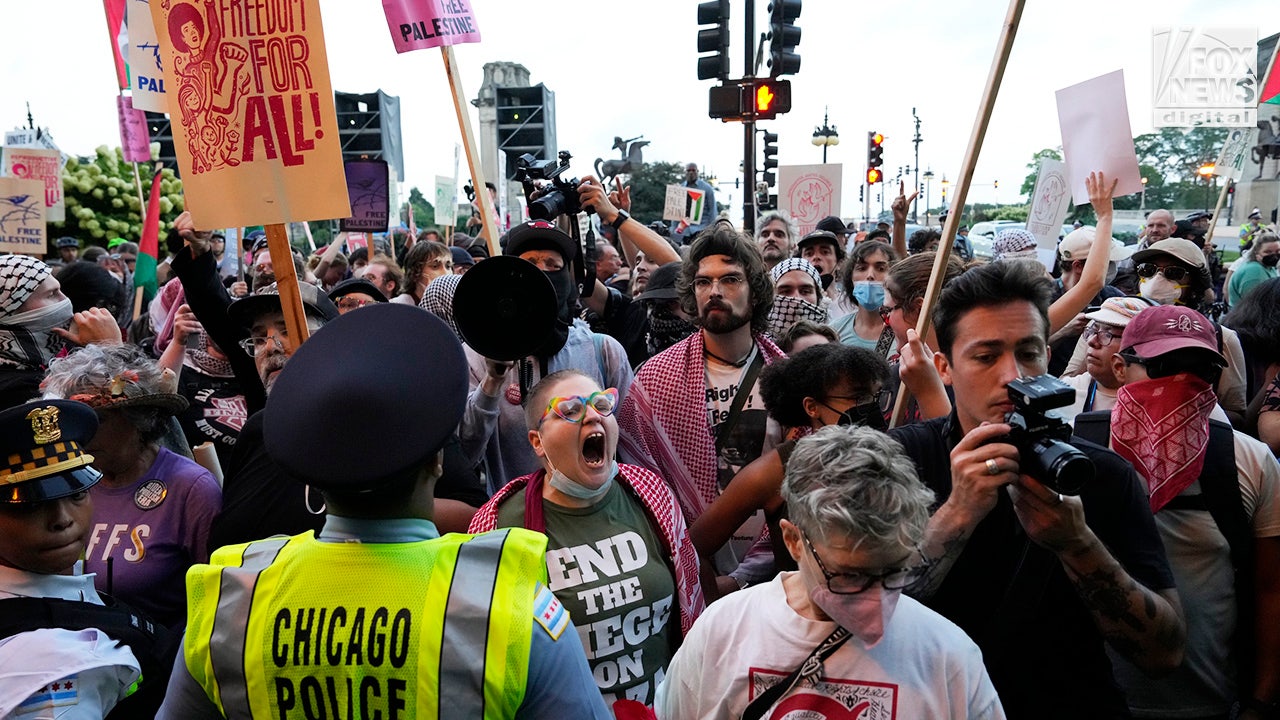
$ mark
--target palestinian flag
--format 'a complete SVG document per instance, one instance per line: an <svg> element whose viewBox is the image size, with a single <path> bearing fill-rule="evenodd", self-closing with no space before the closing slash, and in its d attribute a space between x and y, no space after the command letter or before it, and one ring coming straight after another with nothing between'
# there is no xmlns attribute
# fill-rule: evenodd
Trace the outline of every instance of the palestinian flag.
<svg viewBox="0 0 1280 720"><path fill-rule="evenodd" d="M151 183L150 193L133 278L134 288L144 288L143 303L144 308L158 292L157 269L159 253L160 217L161 173L158 165Z"/></svg>

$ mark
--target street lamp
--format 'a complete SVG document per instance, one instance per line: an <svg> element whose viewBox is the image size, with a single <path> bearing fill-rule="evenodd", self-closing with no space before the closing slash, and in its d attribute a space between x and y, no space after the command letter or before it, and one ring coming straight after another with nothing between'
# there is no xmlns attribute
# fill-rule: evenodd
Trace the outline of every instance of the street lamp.
<svg viewBox="0 0 1280 720"><path fill-rule="evenodd" d="M926 209L925 226L928 227L930 223L930 205L929 198L930 196L931 182L934 176L931 169L927 169L922 176L926 182L925 188L926 190Z"/></svg>
<svg viewBox="0 0 1280 720"><path fill-rule="evenodd" d="M1210 200L1210 186L1214 176L1215 164L1210 162L1202 165L1196 172L1205 179L1206 183L1205 202L1205 210L1207 213Z"/></svg>
<svg viewBox="0 0 1280 720"><path fill-rule="evenodd" d="M827 164L827 147L839 145L839 137L835 126L828 126L828 115L827 108L824 108L824 124L819 128L815 128L812 138L812 144L822 147L823 151L823 164Z"/></svg>
<svg viewBox="0 0 1280 720"><path fill-rule="evenodd" d="M1142 186L1140 200L1140 211L1145 211L1145 192L1148 182L1148 178L1144 176L1140 180Z"/></svg>

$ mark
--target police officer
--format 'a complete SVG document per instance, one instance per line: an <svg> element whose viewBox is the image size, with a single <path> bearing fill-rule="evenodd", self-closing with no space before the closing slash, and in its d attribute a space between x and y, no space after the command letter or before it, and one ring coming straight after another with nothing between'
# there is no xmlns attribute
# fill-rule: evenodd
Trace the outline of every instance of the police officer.
<svg viewBox="0 0 1280 720"><path fill-rule="evenodd" d="M133 650L104 630L111 614L94 588L94 575L74 575L73 570L84 553L92 508L88 491L102 476L90 464L94 458L81 450L99 427L95 412L84 404L65 400L40 400L0 412L0 442L6 461L0 465L0 718L102 718L135 690L143 665Z"/></svg>
<svg viewBox="0 0 1280 720"><path fill-rule="evenodd" d="M187 577L189 607L183 657L176 665L160 718L247 717L515 718L532 717L609 718L568 615L546 586L546 537L518 528L480 535L439 535L432 521L432 489L441 472L441 451L463 413L467 391L466 361L457 339L441 320L414 307L379 303L331 321L297 351L278 378L263 413L266 450L286 473L321 490L329 510L322 531L221 548L207 565L194 566Z"/></svg>

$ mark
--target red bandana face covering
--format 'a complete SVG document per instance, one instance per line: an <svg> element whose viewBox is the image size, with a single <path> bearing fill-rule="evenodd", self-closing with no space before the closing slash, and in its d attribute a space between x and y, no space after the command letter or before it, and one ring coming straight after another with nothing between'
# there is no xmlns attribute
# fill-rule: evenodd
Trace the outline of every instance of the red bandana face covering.
<svg viewBox="0 0 1280 720"><path fill-rule="evenodd" d="M1184 373L1125 385L1119 389L1111 421L1111 438L1114 451L1132 463L1137 472L1147 480L1151 512L1157 512L1199 477L1204 464L1209 435L1209 416L1217 402L1212 387L1200 378Z"/></svg>

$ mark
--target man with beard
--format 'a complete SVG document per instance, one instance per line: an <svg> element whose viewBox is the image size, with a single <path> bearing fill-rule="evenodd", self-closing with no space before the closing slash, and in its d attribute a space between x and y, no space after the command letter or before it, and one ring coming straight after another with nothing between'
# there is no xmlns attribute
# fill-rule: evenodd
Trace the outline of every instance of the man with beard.
<svg viewBox="0 0 1280 720"><path fill-rule="evenodd" d="M622 433L620 449L624 461L654 469L671 484L689 524L706 509L739 470L780 441L780 427L769 421L759 394L758 377L762 367L784 355L764 334L774 292L760 254L749 238L737 232L727 220L716 223L692 244L677 286L681 306L701 330L650 359L640 368L631 391L623 401L619 422ZM763 515L758 513L734 534L734 539L715 556L715 566L721 591L731 590L772 577L772 551L765 542L743 563L762 533Z"/></svg>
<svg viewBox="0 0 1280 720"><path fill-rule="evenodd" d="M514 227L504 238L505 254L523 259L537 266L546 275L555 289L558 315L553 329L543 346L532 355L512 363L486 358L465 345L469 365L471 393L457 434L467 462L474 466L484 462L489 495L516 477L535 471L540 463L528 442L522 403L530 389L542 377L566 368L580 370L602 386L616 388L624 398L634 377L624 349L613 337L592 332L587 324L575 315L579 297L577 283L582 260L578 244L547 221L530 221ZM626 217L617 218L623 227L640 224Z"/></svg>
<svg viewBox="0 0 1280 720"><path fill-rule="evenodd" d="M0 409L15 406L39 395L39 384L50 361L68 348L95 342L121 342L120 330L110 312L102 308L92 308L78 313L74 312L71 300L65 296L50 267L40 260L24 255L0 255Z"/></svg>
<svg viewBox="0 0 1280 720"><path fill-rule="evenodd" d="M766 270L770 270L781 261L794 255L795 243L798 231L794 223L784 214L778 211L770 211L761 215L757 224L756 246L764 262Z"/></svg>

